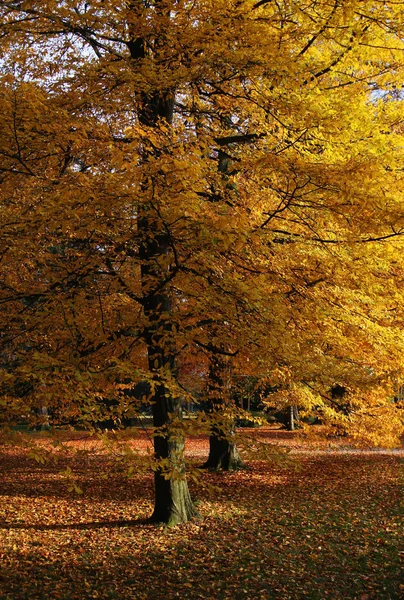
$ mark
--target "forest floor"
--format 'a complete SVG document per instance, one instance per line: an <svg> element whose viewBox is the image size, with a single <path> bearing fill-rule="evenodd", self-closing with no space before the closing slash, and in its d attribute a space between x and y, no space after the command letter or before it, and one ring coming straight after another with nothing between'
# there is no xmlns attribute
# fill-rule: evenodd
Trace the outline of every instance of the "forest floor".
<svg viewBox="0 0 404 600"><path fill-rule="evenodd" d="M194 468L207 456L207 437L201 436L189 440L187 446L191 464L190 486L202 518L172 529L150 525L146 520L152 509L153 493L152 474L139 468L151 454L150 440L145 430L132 430L115 446L110 435L99 441L80 432L59 433L54 456L46 460L44 452L53 439L47 434L33 434L21 445L16 445L17 440L0 446L0 600L78 600L90 598L131 600L210 599L282 600L297 599L324 600L399 600L404 598L404 451L353 451L341 440L308 444L292 433L267 429L247 431L251 441L260 437L269 446L269 460L264 460L258 444L248 462L248 469L234 473L201 473Z"/></svg>

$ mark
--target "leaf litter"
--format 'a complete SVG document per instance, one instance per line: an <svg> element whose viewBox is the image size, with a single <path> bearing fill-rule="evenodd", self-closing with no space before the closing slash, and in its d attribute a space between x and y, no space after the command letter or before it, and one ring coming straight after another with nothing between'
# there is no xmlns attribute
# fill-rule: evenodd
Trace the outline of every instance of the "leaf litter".
<svg viewBox="0 0 404 600"><path fill-rule="evenodd" d="M250 460L248 469L234 473L202 473L198 484L191 478L190 486L203 518L176 528L167 529L149 524L146 519L152 513L153 477L145 470L133 468L128 478L128 462L113 459L96 440L74 434L65 435L63 453L41 465L25 447L6 445L1 448L0 533L0 600L110 598L146 600L183 598L246 599L319 599L398 600L404 597L402 570L404 551L403 533L404 463L402 453L349 452L323 446L312 450L295 436L269 435L271 443L292 448L293 462ZM207 455L207 437L200 436L187 442L188 453L195 466ZM122 441L146 459L147 435L136 432ZM38 436L38 446L44 448L47 438Z"/></svg>

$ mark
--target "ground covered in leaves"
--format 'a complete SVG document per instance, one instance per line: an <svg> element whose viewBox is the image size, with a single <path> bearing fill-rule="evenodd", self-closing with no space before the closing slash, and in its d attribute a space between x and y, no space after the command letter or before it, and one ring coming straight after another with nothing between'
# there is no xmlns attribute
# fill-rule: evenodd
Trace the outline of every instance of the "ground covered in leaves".
<svg viewBox="0 0 404 600"><path fill-rule="evenodd" d="M128 471L126 462L114 461L106 452L97 452L93 442L76 436L64 449L57 460L39 464L31 450L7 445L0 448L0 596L1 600L38 599L185 599L342 599L375 600L404 598L403 558L404 468L402 452L351 452L347 450L322 448L309 450L286 434L269 435L271 443L293 446L292 460L266 462L258 460L250 461L248 470L232 474L204 473L201 480L204 485L191 481L190 485L202 516L201 520L168 530L148 524L146 520L152 509L153 490L151 474ZM207 450L207 439L199 438L188 442L188 450L197 463ZM134 432L133 447L144 451L149 443L145 432Z"/></svg>

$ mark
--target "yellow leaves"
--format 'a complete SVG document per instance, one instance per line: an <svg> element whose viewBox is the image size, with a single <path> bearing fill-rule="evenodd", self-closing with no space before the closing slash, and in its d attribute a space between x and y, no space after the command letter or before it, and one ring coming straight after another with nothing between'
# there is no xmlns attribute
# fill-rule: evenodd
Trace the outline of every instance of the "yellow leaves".
<svg viewBox="0 0 404 600"><path fill-rule="evenodd" d="M76 477L69 466L64 469L66 470L60 471L59 476L60 475L64 478L66 482L67 490L72 493L74 493L78 495L82 495L83 491L78 484L76 480Z"/></svg>
<svg viewBox="0 0 404 600"><path fill-rule="evenodd" d="M101 393L111 394L121 381L133 378L134 365L146 364L147 331L151 324L164 339L162 353L172 351L181 361L188 352L195 352L200 381L206 372L206 359L195 345L195 334L208 341L212 320L218 328L218 342L243 351L253 367L270 373L274 384L288 389L289 400L308 409L322 400L300 381L319 382L323 390L335 380L352 380L364 387L382 374L400 372L403 293L400 289L400 249L389 242L368 249L363 241L398 233L404 225L402 159L401 99L390 92L402 84L402 18L395 3L343 2L332 7L326 2L261 5L220 1L177 5L170 13L139 4L139 11L114 3L97 3L74 12L69 3L45 2L48 12L36 2L30 26L37 45L30 48L20 7L0 10L5 19L2 40L5 73L0 100L0 150L5 160L0 192L2 241L8 249L3 259L5 309L1 314L3 326L20 375L34 380L36 397L59 407L58 393L68 404L60 407L59 417L70 416L75 403L89 420ZM155 315L144 314L145 298L153 289L167 296L176 325L166 332L167 316L156 303ZM167 367L167 389L177 395L181 392ZM15 73L25 73L20 79L5 71L16 61ZM161 356L151 360L155 371L164 362ZM128 38L139 40L137 55ZM146 238L152 255L144 259ZM145 233L142 210L150 220Z"/></svg>
<svg viewBox="0 0 404 600"><path fill-rule="evenodd" d="M29 458L33 459L34 460L38 463L42 465L44 465L46 461L46 456L42 451L41 453L41 449L33 446L28 454Z"/></svg>

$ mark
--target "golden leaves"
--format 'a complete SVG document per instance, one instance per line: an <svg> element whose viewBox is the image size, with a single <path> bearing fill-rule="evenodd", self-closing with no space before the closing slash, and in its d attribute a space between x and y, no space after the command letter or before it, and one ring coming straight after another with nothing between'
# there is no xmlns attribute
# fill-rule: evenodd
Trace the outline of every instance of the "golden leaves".
<svg viewBox="0 0 404 600"><path fill-rule="evenodd" d="M31 8L6 2L2 8L3 87L0 96L2 172L0 187L2 240L4 244L2 329L7 332L8 369L37 381L37 396L57 405L58 385L65 400L77 386L74 398L88 416L101 391L112 395L116 385L146 364L146 333L152 323L164 353L170 348L184 364L189 351L200 365L199 378L206 374L206 357L195 341L207 342L214 321L219 341L240 352L239 368L267 372L304 405L315 405L302 380L325 387L335 380L347 380L365 388L378 378L401 377L402 327L401 236L404 224L401 98L395 93L402 81L402 17L395 3L352 2L307 4L298 0L286 3L197 2L177 5L171 12L119 2L95 3L75 9L68 3L33 3ZM154 316L141 309L152 289L170 297L169 319L157 301ZM155 251L148 263L144 258L145 238ZM149 231L142 238L143 214L148 214ZM159 357L150 362L157 371L164 361ZM62 408L70 415L75 402L69 402Z"/></svg>

